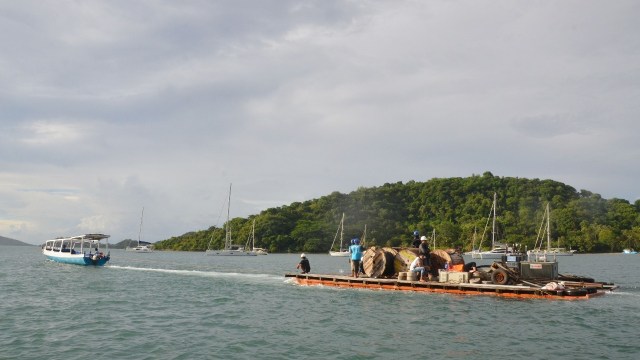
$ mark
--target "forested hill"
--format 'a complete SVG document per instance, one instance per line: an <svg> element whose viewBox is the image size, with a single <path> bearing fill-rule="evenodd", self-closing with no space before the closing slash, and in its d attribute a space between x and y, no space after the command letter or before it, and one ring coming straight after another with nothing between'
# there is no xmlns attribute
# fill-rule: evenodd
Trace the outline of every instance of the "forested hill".
<svg viewBox="0 0 640 360"><path fill-rule="evenodd" d="M5 237L1 236L0 237L0 246L4 245L17 246L32 246L31 244L25 243L21 241Z"/></svg>
<svg viewBox="0 0 640 360"><path fill-rule="evenodd" d="M475 229L479 242L491 210L493 195L497 194L497 232L501 241L522 244L530 249L534 246L542 221L545 205L549 203L551 211L551 238L554 246L570 247L581 252L617 252L628 247L636 247L640 239L640 199L633 204L624 199L603 199L600 195L584 190L579 191L558 181L494 176L486 173L465 178L435 178L425 182L394 183L370 188L360 188L348 194L336 192L320 198L265 210L248 218L234 218L230 222L234 243L244 244L249 236L253 220L255 224L256 247L265 247L271 252L328 252L335 236L342 214L345 213L344 238L346 242L355 237L362 237L366 225L366 245L404 246L409 244L414 230L430 237L435 229L436 247L446 248L459 246L470 250ZM223 228L212 227L206 230L191 232L156 243L155 248L161 250L205 251L209 245L213 249L223 249L225 235ZM489 247L491 228L483 239L483 247Z"/></svg>

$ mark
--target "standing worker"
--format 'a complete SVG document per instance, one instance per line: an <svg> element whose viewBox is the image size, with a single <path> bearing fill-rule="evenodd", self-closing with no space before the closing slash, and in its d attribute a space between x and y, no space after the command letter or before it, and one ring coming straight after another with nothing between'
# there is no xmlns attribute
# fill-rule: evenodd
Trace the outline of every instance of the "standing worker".
<svg viewBox="0 0 640 360"><path fill-rule="evenodd" d="M302 253L300 257L301 257L301 259L299 263L297 264L296 268L301 270L301 274L305 274L310 272L310 263L308 259L306 258L306 254L304 253Z"/></svg>
<svg viewBox="0 0 640 360"><path fill-rule="evenodd" d="M360 265L363 253L362 247L358 238L354 238L352 241L353 244L349 247L350 258L351 262L351 267L352 277L358 278L360 270Z"/></svg>
<svg viewBox="0 0 640 360"><path fill-rule="evenodd" d="M429 245L428 244L428 240L426 236L422 236L421 238L421 242L418 248L418 254L419 256L423 256L423 266L427 269L428 273L428 276L429 280L432 280L434 274L431 268L431 264L430 259L431 258Z"/></svg>
<svg viewBox="0 0 640 360"><path fill-rule="evenodd" d="M421 242L418 229L413 232L414 237L412 242L412 246L415 248L418 248Z"/></svg>

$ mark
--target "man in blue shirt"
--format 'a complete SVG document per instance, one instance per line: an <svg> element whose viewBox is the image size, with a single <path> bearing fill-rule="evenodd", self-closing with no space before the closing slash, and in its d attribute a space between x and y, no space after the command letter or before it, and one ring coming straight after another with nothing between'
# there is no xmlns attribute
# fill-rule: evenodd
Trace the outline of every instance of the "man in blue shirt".
<svg viewBox="0 0 640 360"><path fill-rule="evenodd" d="M351 262L351 272L353 277L358 278L360 269L360 263L362 258L363 252L362 247L358 238L354 238L352 241L353 244L349 247L350 258Z"/></svg>

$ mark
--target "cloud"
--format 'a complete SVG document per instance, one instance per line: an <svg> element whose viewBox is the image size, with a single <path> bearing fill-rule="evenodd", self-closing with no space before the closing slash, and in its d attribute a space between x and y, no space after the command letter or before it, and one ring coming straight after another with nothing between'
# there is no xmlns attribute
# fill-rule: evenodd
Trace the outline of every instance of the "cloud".
<svg viewBox="0 0 640 360"><path fill-rule="evenodd" d="M0 4L0 40L5 50L0 55L0 138L0 222L22 225L4 228L2 235L36 243L50 237L99 229L112 235L112 240L137 237L141 207L145 206L145 236L152 242L216 224L230 182L234 184L231 216L245 216L265 209L341 191L399 181L424 181L433 177L468 176L489 171L500 176L550 178L609 197L638 199L635 181L640 173L633 165L640 151L633 134L638 133L639 92L637 3L628 0L605 5L598 1L550 3L470 1L324 1L320 2L276 1L246 2L229 1L141 2L106 1L45 3L23 1Z"/></svg>

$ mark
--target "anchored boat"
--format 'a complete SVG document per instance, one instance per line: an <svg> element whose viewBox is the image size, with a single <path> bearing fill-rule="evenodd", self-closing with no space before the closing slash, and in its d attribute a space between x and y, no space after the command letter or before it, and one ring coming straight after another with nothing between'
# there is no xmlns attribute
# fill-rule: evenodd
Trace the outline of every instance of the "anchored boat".
<svg viewBox="0 0 640 360"><path fill-rule="evenodd" d="M140 240L141 238L142 229L144 213L144 206L142 209L140 224L138 237L137 246L133 247L127 246L125 250L125 251L143 253L148 253L153 252L152 246L150 244L146 243L146 244Z"/></svg>
<svg viewBox="0 0 640 360"><path fill-rule="evenodd" d="M224 249L213 249L209 248L214 239L213 232L209 244L208 248L205 252L206 255L213 256L257 256L257 253L251 250L247 250L248 246L242 246L237 244L233 244L231 233L230 224L230 212L231 190L231 184L230 184L228 197L227 208L227 216L225 241L225 245Z"/></svg>
<svg viewBox="0 0 640 360"><path fill-rule="evenodd" d="M340 223L329 252L330 256L346 257L350 255L349 249L347 245L347 248L343 247L344 222L344 218L345 216L343 212ZM333 250L337 239L340 234L340 240L339 249L336 251Z"/></svg>
<svg viewBox="0 0 640 360"><path fill-rule="evenodd" d="M85 234L83 235L68 237L62 237L51 240L47 240L43 246L42 251L46 258L53 261L70 264L104 266L110 259L110 254L108 246L108 241L109 235L99 234ZM101 245L101 240L105 240L105 246Z"/></svg>

